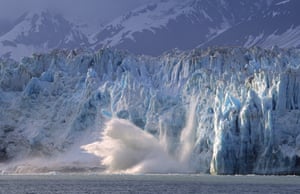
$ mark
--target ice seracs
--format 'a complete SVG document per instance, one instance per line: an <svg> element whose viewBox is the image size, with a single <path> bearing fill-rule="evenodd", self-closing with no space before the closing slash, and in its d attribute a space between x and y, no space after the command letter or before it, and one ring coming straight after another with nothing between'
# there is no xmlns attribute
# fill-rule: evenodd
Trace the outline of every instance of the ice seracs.
<svg viewBox="0 0 300 194"><path fill-rule="evenodd" d="M275 47L269 50L258 48L228 48L198 49L187 52L173 51L158 57L137 56L126 52L107 49L91 52L63 50L23 59L21 63L3 59L0 63L0 146L1 171L14 171L18 166L34 157L50 160L66 154L72 155L72 160L54 163L58 165L88 164L87 168L96 166L105 167L111 171L134 172L199 172L217 174L299 174L300 96L299 75L300 53L299 49L281 49ZM102 151L106 136L118 146L113 152ZM175 171L165 166L155 166L162 161L158 158L163 158L178 167ZM84 160L82 148L87 148L91 161ZM33 170L47 169L41 161ZM116 137L109 134L103 136L102 130L122 135ZM106 162L101 164L102 158L113 158L114 163ZM149 140L147 144L140 143L139 135ZM129 160L142 155L143 160ZM129 161L126 165L121 160ZM84 145L94 145L92 148Z"/></svg>

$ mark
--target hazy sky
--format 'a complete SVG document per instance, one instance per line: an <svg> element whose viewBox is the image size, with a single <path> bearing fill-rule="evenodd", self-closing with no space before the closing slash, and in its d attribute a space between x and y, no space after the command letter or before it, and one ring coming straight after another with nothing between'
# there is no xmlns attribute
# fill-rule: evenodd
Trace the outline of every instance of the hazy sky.
<svg viewBox="0 0 300 194"><path fill-rule="evenodd" d="M117 16L122 14L131 9L150 1L151 0L0 0L0 19L13 19L19 16L23 13L28 10L32 10L36 9L45 8L59 12L69 16L74 16L82 20L95 20L106 21Z"/></svg>

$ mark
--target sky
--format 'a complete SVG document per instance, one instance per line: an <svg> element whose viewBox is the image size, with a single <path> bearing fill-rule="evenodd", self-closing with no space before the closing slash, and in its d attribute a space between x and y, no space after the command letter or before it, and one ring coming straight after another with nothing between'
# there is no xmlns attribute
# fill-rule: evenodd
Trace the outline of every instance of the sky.
<svg viewBox="0 0 300 194"><path fill-rule="evenodd" d="M63 14L84 21L101 21L106 22L134 8L146 3L151 0L0 0L0 20L11 20L15 19L21 15L25 12L29 10L34 10L42 8L46 8Z"/></svg>

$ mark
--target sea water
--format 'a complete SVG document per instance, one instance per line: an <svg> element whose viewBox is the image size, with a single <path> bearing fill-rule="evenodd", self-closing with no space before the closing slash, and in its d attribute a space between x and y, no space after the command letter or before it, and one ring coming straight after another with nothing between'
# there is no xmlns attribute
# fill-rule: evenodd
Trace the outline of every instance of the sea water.
<svg viewBox="0 0 300 194"><path fill-rule="evenodd" d="M118 175L96 174L56 174L51 175L4 175L0 176L0 194L19 194L23 193L32 194L61 194L70 193L74 194L79 193L146 193L168 193L172 194L177 193L183 194L190 193L208 193L212 194L217 193L298 193L300 192L300 177L294 176L220 176L198 175L161 175Z"/></svg>

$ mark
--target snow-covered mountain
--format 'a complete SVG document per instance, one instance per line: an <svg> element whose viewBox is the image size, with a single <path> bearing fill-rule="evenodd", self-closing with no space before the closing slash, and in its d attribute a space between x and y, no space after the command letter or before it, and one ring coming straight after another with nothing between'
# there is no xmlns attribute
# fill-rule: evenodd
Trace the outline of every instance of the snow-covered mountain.
<svg viewBox="0 0 300 194"><path fill-rule="evenodd" d="M115 47L128 50L136 53L157 55L167 50L178 48L182 50L191 49L196 47L219 46L260 46L269 48L276 45L280 47L295 47L299 46L299 17L300 2L296 0L271 0L267 1L261 0L255 0L251 1L245 0L234 1L214 0L187 0L183 1L169 0L163 0L133 11L126 15L115 20L97 35L98 45L105 46Z"/></svg>
<svg viewBox="0 0 300 194"><path fill-rule="evenodd" d="M296 0L274 0L270 5L263 9L259 12L252 15L246 20L242 22L238 23L219 36L201 45L204 46L214 46L218 45L237 46L243 46L248 47L255 46L260 46L266 48L270 48L275 45L286 48L287 47L300 47L300 22L298 19L300 15L298 11L300 6L300 2Z"/></svg>
<svg viewBox="0 0 300 194"><path fill-rule="evenodd" d="M62 15L54 14L49 11L42 10L38 10L32 12L26 13L19 18L12 24L11 28L6 29L6 32L2 32L0 39L0 55L2 55L16 59L20 59L21 57L28 56L36 52L40 53L59 48L77 48L84 47L88 46L88 38L81 32L79 26L65 19Z"/></svg>
<svg viewBox="0 0 300 194"><path fill-rule="evenodd" d="M103 47L111 47L128 50L133 53L142 54L159 55L166 51L176 48L183 50L192 49L198 47L221 46L243 46L247 47L258 46L269 48L276 45L280 47L296 47L300 46L299 37L300 32L299 17L300 2L296 0L242 0L236 1L214 0L155 0L118 17L105 25L93 26L88 31L83 27L91 24L83 24L59 14L55 14L46 10L40 10L27 13L11 24L0 20L0 55L10 56L15 59L32 54L34 52L43 52L58 48L84 48L96 50Z"/></svg>
<svg viewBox="0 0 300 194"><path fill-rule="evenodd" d="M43 55L35 55L18 62L8 60L0 62L0 172L34 172L65 171L105 169L111 172L198 172L224 174L300 174L300 49L280 49L276 47L271 50L236 48L197 49L189 52L180 52L176 51L157 57L138 56L119 51L106 49L93 53L74 51L56 51Z"/></svg>

